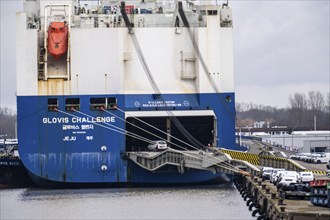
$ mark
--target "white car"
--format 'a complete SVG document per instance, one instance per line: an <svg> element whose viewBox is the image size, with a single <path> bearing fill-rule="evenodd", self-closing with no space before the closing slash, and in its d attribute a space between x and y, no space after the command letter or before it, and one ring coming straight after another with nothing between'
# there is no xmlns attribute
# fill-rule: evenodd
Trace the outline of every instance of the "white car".
<svg viewBox="0 0 330 220"><path fill-rule="evenodd" d="M167 149L167 145L166 141L156 140L158 141L151 141L153 142L149 144L148 147L149 150L163 150Z"/></svg>
<svg viewBox="0 0 330 220"><path fill-rule="evenodd" d="M280 170L276 172L276 173L272 178L272 183L275 185L277 185L277 183L281 177L286 171L287 170Z"/></svg>
<svg viewBox="0 0 330 220"><path fill-rule="evenodd" d="M286 171L280 175L278 183L279 187L281 185L288 185L293 184L298 182L298 176L299 176L298 172L294 171Z"/></svg>
<svg viewBox="0 0 330 220"><path fill-rule="evenodd" d="M273 169L272 167L263 167L261 170L261 175L262 179L268 179L269 181L271 173Z"/></svg>
<svg viewBox="0 0 330 220"><path fill-rule="evenodd" d="M330 158L330 154L329 153L325 153L323 154L319 154L319 155L314 157L312 161L314 163L320 164L321 163L326 163L328 162Z"/></svg>
<svg viewBox="0 0 330 220"><path fill-rule="evenodd" d="M310 158L308 157L312 154L310 153L300 153L298 157L297 156L297 160L304 161L308 158Z"/></svg>
<svg viewBox="0 0 330 220"><path fill-rule="evenodd" d="M309 182L314 180L314 174L311 172L299 172L299 182L304 183Z"/></svg>

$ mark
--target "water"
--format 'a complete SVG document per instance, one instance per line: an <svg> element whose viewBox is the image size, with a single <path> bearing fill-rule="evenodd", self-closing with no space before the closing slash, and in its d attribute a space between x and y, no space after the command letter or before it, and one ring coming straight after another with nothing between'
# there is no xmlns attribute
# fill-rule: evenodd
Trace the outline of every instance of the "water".
<svg viewBox="0 0 330 220"><path fill-rule="evenodd" d="M71 189L63 190L29 189L6 189L0 190L1 201L0 206L0 219L254 219L249 211L247 206L234 185L230 183L216 186L198 187L166 188L137 188L115 189Z"/></svg>

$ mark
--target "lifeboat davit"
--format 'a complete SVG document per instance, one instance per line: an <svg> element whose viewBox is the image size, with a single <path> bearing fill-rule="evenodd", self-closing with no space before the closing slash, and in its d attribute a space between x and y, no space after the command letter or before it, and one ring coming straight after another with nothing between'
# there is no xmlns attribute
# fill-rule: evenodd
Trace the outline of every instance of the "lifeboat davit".
<svg viewBox="0 0 330 220"><path fill-rule="evenodd" d="M47 41L48 47L48 52L57 60L65 53L67 52L68 44L68 27L66 22L62 22L53 22L49 25L48 32L48 43Z"/></svg>

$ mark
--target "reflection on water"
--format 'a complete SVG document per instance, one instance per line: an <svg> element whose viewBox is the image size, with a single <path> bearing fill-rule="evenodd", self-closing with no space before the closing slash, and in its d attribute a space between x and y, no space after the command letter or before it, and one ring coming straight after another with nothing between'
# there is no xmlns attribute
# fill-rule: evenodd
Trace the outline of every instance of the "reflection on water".
<svg viewBox="0 0 330 220"><path fill-rule="evenodd" d="M231 184L224 184L223 185L196 187L164 188L136 188L114 189L78 189L56 190L34 189L20 189L0 190L1 202L0 219L254 219L246 206L244 201L235 187Z"/></svg>

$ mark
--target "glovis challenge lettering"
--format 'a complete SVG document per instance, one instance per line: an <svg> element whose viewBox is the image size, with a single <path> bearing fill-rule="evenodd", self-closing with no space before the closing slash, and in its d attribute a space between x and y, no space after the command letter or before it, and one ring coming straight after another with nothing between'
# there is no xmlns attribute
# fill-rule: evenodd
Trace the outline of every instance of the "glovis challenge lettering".
<svg viewBox="0 0 330 220"><path fill-rule="evenodd" d="M71 118L71 120L67 117L55 117L53 118L43 118L42 120L44 124L66 124L71 122L72 123L114 123L115 121L115 117L94 117L96 118L88 117L75 117Z"/></svg>

